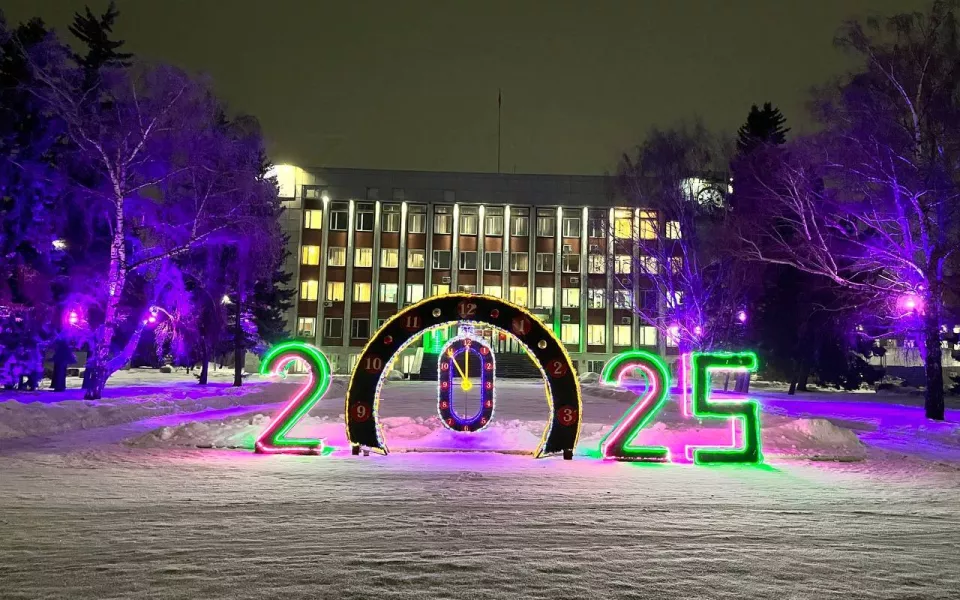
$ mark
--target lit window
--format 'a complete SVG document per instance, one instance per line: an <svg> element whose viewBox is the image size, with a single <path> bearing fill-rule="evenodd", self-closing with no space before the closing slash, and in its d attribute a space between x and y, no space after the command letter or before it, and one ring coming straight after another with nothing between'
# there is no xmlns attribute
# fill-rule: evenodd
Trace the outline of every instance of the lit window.
<svg viewBox="0 0 960 600"><path fill-rule="evenodd" d="M369 328L369 319L351 319L351 337L354 339L364 339L369 338L370 333Z"/></svg>
<svg viewBox="0 0 960 600"><path fill-rule="evenodd" d="M554 288L550 287L535 287L535 301L534 308L551 308L555 306L554 295Z"/></svg>
<svg viewBox="0 0 960 600"><path fill-rule="evenodd" d="M575 345L580 343L580 328L579 324L561 324L561 339L562 343Z"/></svg>
<svg viewBox="0 0 960 600"><path fill-rule="evenodd" d="M562 255L562 271L565 273L580 273L580 254L576 253L568 253Z"/></svg>
<svg viewBox="0 0 960 600"><path fill-rule="evenodd" d="M345 203L333 203L330 215L330 230L345 231L348 229L349 219L348 205Z"/></svg>
<svg viewBox="0 0 960 600"><path fill-rule="evenodd" d="M316 301L318 298L318 290L319 282L316 280L305 280L301 281L300 290L300 299L306 301Z"/></svg>
<svg viewBox="0 0 960 600"><path fill-rule="evenodd" d="M554 272L554 253L536 253L536 268L537 272Z"/></svg>
<svg viewBox="0 0 960 600"><path fill-rule="evenodd" d="M528 252L512 252L510 255L511 271L528 271Z"/></svg>
<svg viewBox="0 0 960 600"><path fill-rule="evenodd" d="M407 228L408 233L424 234L426 230L426 207L422 205L408 205Z"/></svg>
<svg viewBox="0 0 960 600"><path fill-rule="evenodd" d="M606 290L601 288L590 288L588 291L588 308L600 309L605 308Z"/></svg>
<svg viewBox="0 0 960 600"><path fill-rule="evenodd" d="M498 285L487 285L483 287L483 292L485 295L492 296L498 298L502 298L502 286Z"/></svg>
<svg viewBox="0 0 960 600"><path fill-rule="evenodd" d="M683 268L683 258L678 256L674 257L670 257L670 264L672 273L677 274L681 272Z"/></svg>
<svg viewBox="0 0 960 600"><path fill-rule="evenodd" d="M453 216L451 211L451 207L445 206L434 207L434 234L448 234L452 233Z"/></svg>
<svg viewBox="0 0 960 600"><path fill-rule="evenodd" d="M322 211L317 209L309 209L304 211L304 225L305 229L322 229Z"/></svg>
<svg viewBox="0 0 960 600"><path fill-rule="evenodd" d="M654 275L658 273L658 262L656 257L652 256L641 256L639 259L640 267L642 272L647 274Z"/></svg>
<svg viewBox="0 0 960 600"><path fill-rule="evenodd" d="M423 284L416 283L418 284L406 284L406 303L415 303L424 299L424 288Z"/></svg>
<svg viewBox="0 0 960 600"><path fill-rule="evenodd" d="M528 288L525 286L510 286L509 290L510 298L510 302L511 302L520 306L526 307L528 303Z"/></svg>
<svg viewBox="0 0 960 600"><path fill-rule="evenodd" d="M614 215L614 237L621 239L630 239L633 235L633 218L630 210L624 209L616 209Z"/></svg>
<svg viewBox="0 0 960 600"><path fill-rule="evenodd" d="M631 271L631 255L616 255L614 264L615 268L615 273L620 274L629 274Z"/></svg>
<svg viewBox="0 0 960 600"><path fill-rule="evenodd" d="M359 204L357 209L355 223L356 231L372 231L374 223L374 212L372 204Z"/></svg>
<svg viewBox="0 0 960 600"><path fill-rule="evenodd" d="M587 328L587 345L605 345L605 326L600 324L590 324Z"/></svg>
<svg viewBox="0 0 960 600"><path fill-rule="evenodd" d="M613 342L614 346L632 346L632 327L629 325L614 325L614 335Z"/></svg>
<svg viewBox="0 0 960 600"><path fill-rule="evenodd" d="M640 211L640 239L647 240L652 240L657 238L657 217L656 212L648 211Z"/></svg>
<svg viewBox="0 0 960 600"><path fill-rule="evenodd" d="M379 300L383 303L396 303L398 298L398 284L394 283L381 283L379 286Z"/></svg>
<svg viewBox="0 0 960 600"><path fill-rule="evenodd" d="M503 256L501 252L497 251L489 251L484 254L485 271L494 271L498 272L502 271L502 264Z"/></svg>
<svg viewBox="0 0 960 600"><path fill-rule="evenodd" d="M666 221L666 237L670 239L681 239L680 221Z"/></svg>
<svg viewBox="0 0 960 600"><path fill-rule="evenodd" d="M463 284L458 286L457 292L462 293L467 293L472 294L476 293L476 286L474 285Z"/></svg>
<svg viewBox="0 0 960 600"><path fill-rule="evenodd" d="M355 248L355 254L354 267L372 267L372 256L373 248Z"/></svg>
<svg viewBox="0 0 960 600"><path fill-rule="evenodd" d="M500 207L487 207L486 212L484 230L485 235L490 236L503 236L503 209Z"/></svg>
<svg viewBox="0 0 960 600"><path fill-rule="evenodd" d="M529 233L529 219L528 215L529 209L514 209L511 218L511 235L517 237L526 237Z"/></svg>
<svg viewBox="0 0 960 600"><path fill-rule="evenodd" d="M370 302L371 298L371 284L367 282L357 282L353 284L353 302Z"/></svg>
<svg viewBox="0 0 960 600"><path fill-rule="evenodd" d="M448 250L433 250L433 260L432 265L433 269L447 270L451 268L451 252Z"/></svg>
<svg viewBox="0 0 960 600"><path fill-rule="evenodd" d="M460 235L477 235L478 219L478 215L475 208L461 208L460 221Z"/></svg>
<svg viewBox="0 0 960 600"><path fill-rule="evenodd" d="M580 237L580 218L576 217L563 219L563 237Z"/></svg>
<svg viewBox="0 0 960 600"><path fill-rule="evenodd" d="M342 338L342 318L324 318L324 337L338 338Z"/></svg>
<svg viewBox="0 0 960 600"><path fill-rule="evenodd" d="M301 262L305 265L319 265L320 247L313 245L304 245L301 249Z"/></svg>
<svg viewBox="0 0 960 600"><path fill-rule="evenodd" d="M337 302L343 302L345 291L344 282L327 282L327 286L325 299L328 301Z"/></svg>
<svg viewBox="0 0 960 600"><path fill-rule="evenodd" d="M590 254L588 257L588 272L592 274L603 274L606 270L606 263L605 256L600 254Z"/></svg>
<svg viewBox="0 0 960 600"><path fill-rule="evenodd" d="M381 251L381 257L380 268L397 268L399 265L399 250L395 248L383 248Z"/></svg>
<svg viewBox="0 0 960 600"><path fill-rule="evenodd" d="M655 327L647 326L641 326L639 329L639 336L638 345L643 346L657 346L657 331Z"/></svg>
<svg viewBox="0 0 960 600"><path fill-rule="evenodd" d="M299 317L297 323L297 337L308 337L310 338L315 337L316 331L316 318L312 317Z"/></svg>
<svg viewBox="0 0 960 600"><path fill-rule="evenodd" d="M408 259L407 266L408 269L421 269L425 268L425 251L422 249L409 249L407 259Z"/></svg>
<svg viewBox="0 0 960 600"><path fill-rule="evenodd" d="M614 290L614 308L627 309L632 308L633 304L632 300L632 292L628 290Z"/></svg>
<svg viewBox="0 0 960 600"><path fill-rule="evenodd" d="M395 233L400 231L401 217L401 206L398 204L388 204L383 207L381 231L385 233Z"/></svg>
<svg viewBox="0 0 960 600"><path fill-rule="evenodd" d="M556 233L556 218L553 216L547 216L540 214L537 217L537 236L542 237L553 237Z"/></svg>
<svg viewBox="0 0 960 600"><path fill-rule="evenodd" d="M561 306L564 308L575 308L580 306L580 292L579 288L561 288Z"/></svg>
<svg viewBox="0 0 960 600"><path fill-rule="evenodd" d="M449 294L450 290L449 284L432 284L432 296L437 296L442 295Z"/></svg>
<svg viewBox="0 0 960 600"><path fill-rule="evenodd" d="M462 270L477 270L477 251L464 251L459 253L459 268Z"/></svg>
<svg viewBox="0 0 960 600"><path fill-rule="evenodd" d="M336 247L332 246L328 248L328 266L332 266L341 267L345 266L346 254L346 248L342 247Z"/></svg>

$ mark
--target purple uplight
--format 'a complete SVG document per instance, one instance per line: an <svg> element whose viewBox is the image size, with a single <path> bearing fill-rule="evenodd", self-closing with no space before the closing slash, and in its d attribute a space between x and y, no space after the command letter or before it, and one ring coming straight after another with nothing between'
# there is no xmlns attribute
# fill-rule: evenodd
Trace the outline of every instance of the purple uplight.
<svg viewBox="0 0 960 600"><path fill-rule="evenodd" d="M746 311L742 310L740 310L737 314L737 320L741 323L745 323L747 319L747 315Z"/></svg>
<svg viewBox="0 0 960 600"><path fill-rule="evenodd" d="M157 317L153 315L152 315L148 318L148 322L152 324L152 323L156 323L157 319Z"/></svg>
<svg viewBox="0 0 960 600"><path fill-rule="evenodd" d="M79 322L79 314L74 309L68 313L68 324L72 326L76 326Z"/></svg>
<svg viewBox="0 0 960 600"><path fill-rule="evenodd" d="M703 330L701 326L698 325L694 327L694 333L695 335L700 336L703 332Z"/></svg>
<svg viewBox="0 0 960 600"><path fill-rule="evenodd" d="M900 296L897 301L897 308L903 313L923 312L923 302L920 296L913 292L909 292Z"/></svg>

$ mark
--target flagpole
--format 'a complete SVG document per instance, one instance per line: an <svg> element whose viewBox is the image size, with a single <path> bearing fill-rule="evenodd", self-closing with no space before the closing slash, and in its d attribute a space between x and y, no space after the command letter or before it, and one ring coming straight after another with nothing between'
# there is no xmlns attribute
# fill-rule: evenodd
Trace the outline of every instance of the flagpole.
<svg viewBox="0 0 960 600"><path fill-rule="evenodd" d="M501 171L501 115L502 97L501 90L502 89L498 88L498 127L497 150L497 173L499 174Z"/></svg>

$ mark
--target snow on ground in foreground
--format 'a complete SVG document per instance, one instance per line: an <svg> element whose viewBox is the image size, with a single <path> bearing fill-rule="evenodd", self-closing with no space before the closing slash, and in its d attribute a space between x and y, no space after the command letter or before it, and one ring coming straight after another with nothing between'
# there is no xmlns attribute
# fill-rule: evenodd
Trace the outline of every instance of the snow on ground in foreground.
<svg viewBox="0 0 960 600"><path fill-rule="evenodd" d="M607 462L581 456L569 461L496 453L396 453L355 457L341 451L325 456L256 455L246 450L179 448L176 441L252 436L251 418L264 422L295 387L289 384L260 385L260 401L273 404L218 411L246 416L222 420L217 414L156 416L146 421L0 445L0 598L22 599L48 597L83 599L170 598L490 599L623 598L729 599L758 598L956 598L959 587L960 471L957 464L873 446L903 413L920 408L852 402L763 399L767 446L792 445L791 436L847 444L849 431L825 421L824 416L855 428L871 447L859 462L802 462L771 457L768 465L708 467ZM428 424L435 411L435 385L393 381L385 386L381 409L392 448L442 443L447 431ZM491 442L533 450L547 413L541 385L501 381ZM600 397L585 387L584 408L584 445L629 407L629 398ZM305 426L342 432L343 397L334 391L315 408ZM673 406L661 416L666 431L681 419Z"/></svg>
<svg viewBox="0 0 960 600"><path fill-rule="evenodd" d="M389 456L263 456L241 451L125 448L113 446L58 452L22 452L1 457L0 473L6 493L0 494L0 579L4 598L308 598L426 600L437 598L478 599L632 598L723 599L764 598L955 598L959 584L957 532L960 527L960 474L910 461L841 463L777 463L764 467L704 467L610 463L580 458L570 461L495 454L396 454Z"/></svg>

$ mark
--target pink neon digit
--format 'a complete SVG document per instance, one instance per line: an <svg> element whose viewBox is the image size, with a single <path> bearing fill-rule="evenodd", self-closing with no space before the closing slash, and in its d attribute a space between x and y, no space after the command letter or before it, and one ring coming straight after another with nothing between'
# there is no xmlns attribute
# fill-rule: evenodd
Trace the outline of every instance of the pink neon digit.
<svg viewBox="0 0 960 600"><path fill-rule="evenodd" d="M690 353L685 353L680 356L680 370L678 374L678 381L681 393L681 406L683 417L689 419L691 416L690 400L688 388L689 366Z"/></svg>
<svg viewBox="0 0 960 600"><path fill-rule="evenodd" d="M601 455L605 458L614 458L609 454L612 446L621 442L627 431L635 427L637 421L647 410L651 401L660 395L659 381L648 366L637 364L629 364L618 373L618 386L624 387L623 378L628 372L638 369L644 373L647 382L642 400L634 405L633 409L626 418L621 420L610 434L606 436L601 446Z"/></svg>

